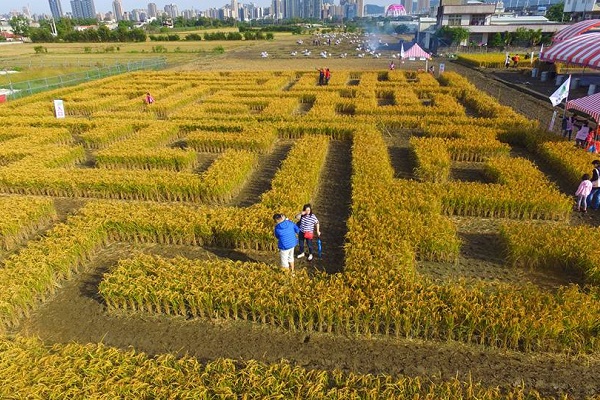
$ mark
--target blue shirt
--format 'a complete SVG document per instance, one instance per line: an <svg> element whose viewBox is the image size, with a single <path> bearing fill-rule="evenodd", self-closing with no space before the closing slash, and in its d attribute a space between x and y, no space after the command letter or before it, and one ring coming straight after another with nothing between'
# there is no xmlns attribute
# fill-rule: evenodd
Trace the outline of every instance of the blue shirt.
<svg viewBox="0 0 600 400"><path fill-rule="evenodd" d="M300 232L298 226L291 221L287 219L275 225L274 232L275 236L278 240L278 248L282 250L287 250L292 248L296 246L298 242L296 234Z"/></svg>

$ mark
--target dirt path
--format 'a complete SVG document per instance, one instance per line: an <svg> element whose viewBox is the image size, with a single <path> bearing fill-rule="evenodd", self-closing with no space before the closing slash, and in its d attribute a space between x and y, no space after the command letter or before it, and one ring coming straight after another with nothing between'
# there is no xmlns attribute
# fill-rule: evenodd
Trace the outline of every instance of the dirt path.
<svg viewBox="0 0 600 400"><path fill-rule="evenodd" d="M484 168L484 164L476 162L452 162L450 174L450 178L455 181L472 182L486 183L490 183L485 175Z"/></svg>
<svg viewBox="0 0 600 400"><path fill-rule="evenodd" d="M205 361L221 357L272 362L285 358L296 364L309 368L329 369L336 368L354 372L428 377L434 380L457 377L466 380L481 381L484 385L509 387L523 382L527 387L538 390L547 396L565 392L580 398L600 392L600 360L571 359L563 356L496 351L457 343L446 343L379 337L370 338L321 334L289 333L251 323L221 321L214 322L138 314L108 315L97 293L97 287L103 273L113 266L119 258L140 251L171 256L180 255L196 258L216 257L212 252L198 247L119 244L115 243L104 250L90 263L89 269L64 285L55 298L45 304L21 324L20 334L38 336L47 343L101 343L125 349L131 347L155 355L168 352L180 355L187 354ZM232 259L259 260L272 255L230 252L222 255Z"/></svg>
<svg viewBox="0 0 600 400"><path fill-rule="evenodd" d="M446 63L446 69L452 71L456 72L468 78L470 82L480 90L495 98L500 103L511 107L530 119L539 121L541 127L545 127L549 126L550 121L553 109L549 101L544 101L526 94L521 91L514 89L495 79L492 71L488 72L482 72L476 69L469 68L454 62Z"/></svg>
<svg viewBox="0 0 600 400"><path fill-rule="evenodd" d="M24 321L16 332L41 337L46 343L99 342L125 349L131 346L152 355L164 353L188 354L204 361L221 357L272 362L284 358L304 367L329 369L338 368L346 371L427 377L433 380L451 378L478 381L488 386L512 387L521 383L546 395L558 396L562 392L578 398L600 393L600 359L572 359L562 355L534 354L499 351L452 342L445 343L380 337L373 338L319 334L296 334L244 322L188 320L139 314L133 315L107 315L97 289L103 274L115 265L118 259L128 257L136 251L172 257L178 255L199 259L217 257L246 261L276 262L276 253L246 252L185 246L139 245L115 243L100 252L82 273L65 283L55 297L43 305ZM314 201L314 208L323 226L324 259L311 264L331 272L343 270L343 249L347 218L350 212L351 143L347 141L332 141L322 178L322 183ZM480 219L454 218L464 243L459 264L445 265L438 263L419 266L421 272L448 279L458 276L481 280L513 282L528 279L535 281L541 279L504 266L497 250L498 239L496 221ZM500 93L500 101L533 118L549 112L540 102L470 69L462 71L482 90ZM253 204L270 185L270 178L287 152L282 144L262 161L249 191L245 189L234 202L241 206ZM397 179L412 179L414 165L408 149L409 131L397 131L385 135ZM454 164L452 178L460 180L480 180L476 167ZM80 200L56 199L61 220L81 206ZM571 281L568 276L560 275L555 282L550 275L544 275L549 288ZM567 193L569 188L550 172L541 169ZM240 68L232 63L226 63L223 70ZM310 265L304 260L297 267L304 268ZM264 61L254 60L249 68Z"/></svg>
<svg viewBox="0 0 600 400"><path fill-rule="evenodd" d="M499 232L500 219L452 217L457 226L458 234L463 242L457 263L418 261L417 268L420 273L440 281L450 281L462 278L472 281L484 282L492 284L500 282L516 285L534 284L544 289L553 290L562 285L567 285L571 283L582 283L582 277L574 271L560 271L518 268L509 267L505 261L501 245L502 241ZM395 171L395 177L399 179L414 179L413 170L415 161L411 159L409 144L410 137L414 132L403 130L390 130L383 133L387 144L391 161ZM483 170L483 163L469 162L452 162L451 179L459 181L488 183ZM535 162L534 156L522 149L512 151L512 156L519 156L528 158ZM551 180L555 179L551 170L544 170ZM574 218L592 218L574 212Z"/></svg>
<svg viewBox="0 0 600 400"><path fill-rule="evenodd" d="M509 106L530 119L539 121L541 127L548 127L553 111L550 101L543 101L512 88L501 82L494 79L494 72L483 72L466 67L456 63L449 63L450 69L463 75L468 76L471 83L481 90L496 98L501 104ZM533 162L559 189L563 193L568 196L573 196L578 184L570 181L547 164L538 156L522 148L513 147L511 151L513 156L523 157ZM593 226L600 226L600 211L592 210L586 214L572 213L570 223L575 224L585 224Z"/></svg>
<svg viewBox="0 0 600 400"><path fill-rule="evenodd" d="M283 140L279 139L274 146L271 152L260 157L258 166L242 190L231 203L232 206L247 207L260 202L261 195L271 189L272 180L279 168L282 162L286 157L292 146L293 140Z"/></svg>
<svg viewBox="0 0 600 400"><path fill-rule="evenodd" d="M414 174L415 163L410 152L409 140L412 134L415 134L410 130L384 130L383 135L385 141L387 145L391 163L394 169L396 179L415 179Z"/></svg>
<svg viewBox="0 0 600 400"><path fill-rule="evenodd" d="M347 230L346 222L350 214L351 200L351 176L352 172L351 163L351 142L332 140L325 163L324 170L321 175L321 184L313 205L315 213L320 220L323 246L323 259L320 263L320 267L329 273L335 273L343 270L345 257L344 247Z"/></svg>

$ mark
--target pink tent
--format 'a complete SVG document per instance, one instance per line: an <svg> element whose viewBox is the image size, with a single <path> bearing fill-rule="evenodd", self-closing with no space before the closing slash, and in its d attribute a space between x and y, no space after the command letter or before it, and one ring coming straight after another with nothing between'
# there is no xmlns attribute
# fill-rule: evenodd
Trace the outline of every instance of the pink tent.
<svg viewBox="0 0 600 400"><path fill-rule="evenodd" d="M572 38L590 31L600 31L600 19L594 19L592 20L587 20L579 22L567 27L562 29L553 36L552 41L555 43L560 42Z"/></svg>
<svg viewBox="0 0 600 400"><path fill-rule="evenodd" d="M569 101L566 105L566 109L570 110L574 109L585 113L592 117L600 125L600 93L598 93L593 95Z"/></svg>
<svg viewBox="0 0 600 400"><path fill-rule="evenodd" d="M407 59L413 58L418 59L422 58L427 59L431 59L431 55L425 51L416 43L414 45L404 52L404 56L403 57L404 59L409 58Z"/></svg>
<svg viewBox="0 0 600 400"><path fill-rule="evenodd" d="M600 69L600 33L589 33L573 37L557 43L553 45L542 53L540 57L541 61L560 62L585 66Z"/></svg>

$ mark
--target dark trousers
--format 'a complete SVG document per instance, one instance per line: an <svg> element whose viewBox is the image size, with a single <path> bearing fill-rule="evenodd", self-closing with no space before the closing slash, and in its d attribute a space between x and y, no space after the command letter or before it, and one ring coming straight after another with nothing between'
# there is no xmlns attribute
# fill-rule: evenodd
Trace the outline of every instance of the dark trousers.
<svg viewBox="0 0 600 400"><path fill-rule="evenodd" d="M593 187L591 192L588 196L587 199L587 203L588 207L594 209L598 209L600 204L600 187Z"/></svg>
<svg viewBox="0 0 600 400"><path fill-rule="evenodd" d="M313 243L312 239L308 239L304 237L304 232L300 232L299 235L299 253L303 253L304 251L304 242L306 241L308 248L309 254L313 254Z"/></svg>

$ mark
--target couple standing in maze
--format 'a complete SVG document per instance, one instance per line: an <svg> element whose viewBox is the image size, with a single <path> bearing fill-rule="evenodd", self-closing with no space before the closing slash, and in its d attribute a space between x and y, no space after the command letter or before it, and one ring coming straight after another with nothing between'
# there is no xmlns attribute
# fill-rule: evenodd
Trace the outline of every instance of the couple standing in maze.
<svg viewBox="0 0 600 400"><path fill-rule="evenodd" d="M316 233L318 239L321 235L319 220L313 212L310 204L305 204L301 212L296 215L297 223L292 222L282 214L275 214L273 217L275 224L274 234L278 240L278 244L281 264L282 268L294 272L294 250L297 244L299 244L299 253L296 258L302 258L306 256L304 251L306 242L308 249L307 261L313 260L313 239Z"/></svg>

